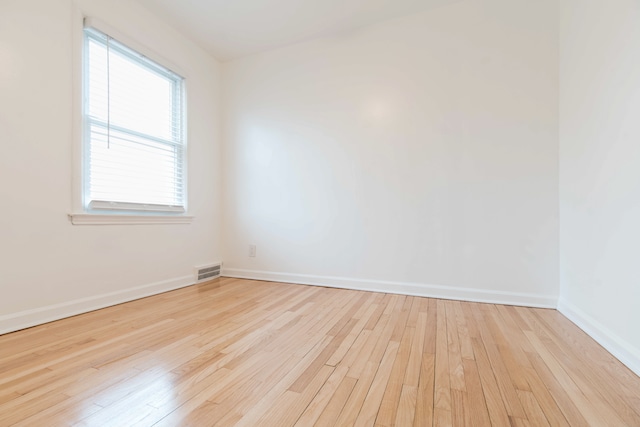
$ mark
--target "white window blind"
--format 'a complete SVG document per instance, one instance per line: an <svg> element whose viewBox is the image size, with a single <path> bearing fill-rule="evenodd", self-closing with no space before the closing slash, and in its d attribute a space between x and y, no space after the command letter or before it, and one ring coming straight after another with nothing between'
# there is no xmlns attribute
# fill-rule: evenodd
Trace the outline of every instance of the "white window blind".
<svg viewBox="0 0 640 427"><path fill-rule="evenodd" d="M140 54L94 28L84 27L84 157L83 174L85 208L89 210L107 210L181 213L185 211L185 190L184 167L185 147L183 121L184 113L183 78L170 70Z"/></svg>

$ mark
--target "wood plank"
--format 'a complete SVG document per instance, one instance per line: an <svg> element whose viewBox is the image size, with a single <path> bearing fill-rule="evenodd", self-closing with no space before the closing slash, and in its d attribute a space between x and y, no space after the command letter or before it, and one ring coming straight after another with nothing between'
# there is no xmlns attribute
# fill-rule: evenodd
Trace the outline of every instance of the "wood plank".
<svg viewBox="0 0 640 427"><path fill-rule="evenodd" d="M415 332L414 328L407 328L401 342L387 382L384 391L381 402L377 411L377 416L375 420L375 424L383 426L392 426L395 421L403 387L403 383L411 351L411 347ZM368 395L366 399L371 399Z"/></svg>
<svg viewBox="0 0 640 427"><path fill-rule="evenodd" d="M269 410L257 421L256 425L290 426L295 424L310 402L330 376L336 369L332 366L324 365L317 373L305 389L300 394L289 389L283 392L270 406Z"/></svg>
<svg viewBox="0 0 640 427"><path fill-rule="evenodd" d="M459 339L458 324L453 301L446 301L444 305L445 310L448 350L448 358L451 390L466 391L464 371L462 360L461 348Z"/></svg>
<svg viewBox="0 0 640 427"><path fill-rule="evenodd" d="M532 392L526 391L518 390L518 394L528 419L533 425L543 427L550 426L548 421L542 409L538 403L537 400Z"/></svg>
<svg viewBox="0 0 640 427"><path fill-rule="evenodd" d="M506 342L499 332L493 325L493 319L489 314L490 309L490 305L486 305L472 304L472 310L475 315L487 356L506 409L508 414L512 418L527 418L517 395L515 386L496 343L496 339L500 342Z"/></svg>
<svg viewBox="0 0 640 427"><path fill-rule="evenodd" d="M436 343L435 366L434 391L434 408L443 410L450 413L451 407L451 402L449 360L449 352L445 305L444 301L439 300L437 303L437 317L436 321L437 327ZM443 419L447 417L442 414L441 417Z"/></svg>
<svg viewBox="0 0 640 427"><path fill-rule="evenodd" d="M497 383L487 354L480 338L473 338L472 340L475 358L477 365L486 404L486 407L490 417L492 425L509 425L509 417Z"/></svg>
<svg viewBox="0 0 640 427"><path fill-rule="evenodd" d="M421 365L421 370L417 392L415 413L413 427L425 426L429 426L433 424L434 396L435 358L434 354L424 353Z"/></svg>
<svg viewBox="0 0 640 427"><path fill-rule="evenodd" d="M378 369L354 424L356 427L373 426L375 422L380 406L382 399L389 381L389 377L393 369L394 363L398 356L399 344L395 341L390 341Z"/></svg>
<svg viewBox="0 0 640 427"><path fill-rule="evenodd" d="M527 376L527 380L530 385L532 392L543 412L546 418L552 426L565 427L569 426L567 419L558 405L552 394L533 368L527 368L525 372Z"/></svg>
<svg viewBox="0 0 640 427"><path fill-rule="evenodd" d="M462 308L462 304L458 301L454 301L451 305L455 314L455 317L457 325L458 334L458 338L460 345L460 354L463 359L474 359L473 346L471 341L471 337L464 314Z"/></svg>
<svg viewBox="0 0 640 427"><path fill-rule="evenodd" d="M346 402L347 402L358 380L345 376L319 417L314 426L321 427L330 427L338 425L337 420L342 412ZM303 424L296 424L300 427L307 427Z"/></svg>
<svg viewBox="0 0 640 427"><path fill-rule="evenodd" d="M424 341L427 324L427 314L423 312L418 314L417 327L412 341L410 353L403 382L404 385L413 387L417 387L419 383L420 371L424 346Z"/></svg>
<svg viewBox="0 0 640 427"><path fill-rule="evenodd" d="M491 425L491 423L485 398L477 365L474 360L468 359L463 359L466 383L467 387L467 391L464 402L465 406L465 425L471 425L486 426ZM467 423L470 415L473 419L471 424Z"/></svg>
<svg viewBox="0 0 640 427"><path fill-rule="evenodd" d="M336 368L314 397L309 403L303 413L295 423L296 426L311 426L316 423L340 386L345 378L348 371L348 366L340 366L342 367Z"/></svg>
<svg viewBox="0 0 640 427"><path fill-rule="evenodd" d="M417 386L412 386L404 385L401 392L400 401L394 425L397 427L409 427L413 426L417 401Z"/></svg>

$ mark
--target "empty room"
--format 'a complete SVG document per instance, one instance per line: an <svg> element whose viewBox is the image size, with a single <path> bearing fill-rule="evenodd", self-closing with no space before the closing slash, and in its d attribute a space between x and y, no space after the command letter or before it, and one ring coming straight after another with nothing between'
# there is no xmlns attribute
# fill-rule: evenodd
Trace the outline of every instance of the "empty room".
<svg viewBox="0 0 640 427"><path fill-rule="evenodd" d="M638 0L0 0L0 276L0 426L499 426L640 426L640 21Z"/></svg>

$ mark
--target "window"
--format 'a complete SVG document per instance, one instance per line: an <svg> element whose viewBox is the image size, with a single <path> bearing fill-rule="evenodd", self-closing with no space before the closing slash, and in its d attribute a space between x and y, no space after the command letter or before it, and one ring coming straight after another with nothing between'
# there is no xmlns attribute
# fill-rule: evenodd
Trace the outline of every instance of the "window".
<svg viewBox="0 0 640 427"><path fill-rule="evenodd" d="M185 190L184 167L185 149L184 126L184 78L131 49L95 28L84 27L83 116L83 205L87 211L137 211L145 213L185 213Z"/></svg>

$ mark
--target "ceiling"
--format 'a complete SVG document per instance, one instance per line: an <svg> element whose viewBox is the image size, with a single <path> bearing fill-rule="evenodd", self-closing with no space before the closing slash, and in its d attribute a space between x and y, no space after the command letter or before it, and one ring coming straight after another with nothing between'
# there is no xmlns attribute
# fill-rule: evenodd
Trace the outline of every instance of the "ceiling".
<svg viewBox="0 0 640 427"><path fill-rule="evenodd" d="M315 38L352 30L368 25L420 11L458 0L194 0L137 0L142 4L164 19L172 26L196 42L220 60L227 60Z"/></svg>

